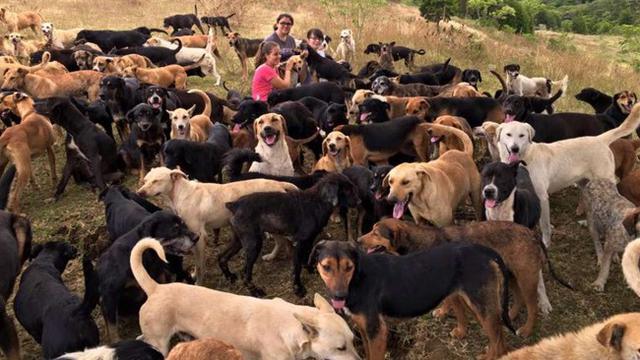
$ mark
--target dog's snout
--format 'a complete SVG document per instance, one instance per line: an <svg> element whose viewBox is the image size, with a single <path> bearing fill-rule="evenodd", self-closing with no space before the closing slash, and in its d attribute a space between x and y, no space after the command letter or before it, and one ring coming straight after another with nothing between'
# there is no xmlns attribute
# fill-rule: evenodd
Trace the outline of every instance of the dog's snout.
<svg viewBox="0 0 640 360"><path fill-rule="evenodd" d="M517 146L512 146L510 149L511 153L518 153L519 151L519 147Z"/></svg>
<svg viewBox="0 0 640 360"><path fill-rule="evenodd" d="M181 124L177 126L179 130L180 128L180 130L184 129L184 125L182 124Z"/></svg>
<svg viewBox="0 0 640 360"><path fill-rule="evenodd" d="M495 197L496 191L495 189L491 187L488 187L483 190L484 197L490 199L494 197Z"/></svg>

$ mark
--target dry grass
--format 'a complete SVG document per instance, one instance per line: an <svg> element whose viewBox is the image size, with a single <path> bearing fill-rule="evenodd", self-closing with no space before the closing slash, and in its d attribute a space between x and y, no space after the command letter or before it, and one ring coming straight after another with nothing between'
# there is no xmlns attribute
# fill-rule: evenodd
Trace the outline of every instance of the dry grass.
<svg viewBox="0 0 640 360"><path fill-rule="evenodd" d="M491 65L499 69L506 63L519 62L527 75L545 75L559 80L566 73L570 79L569 94L573 94L583 87L592 86L611 93L624 89L634 89L640 77L627 67L616 65L617 51L615 38L569 36L550 48L548 39L559 35L551 34L529 38L500 33L493 29L460 27L436 34L434 24L427 24L420 18L416 9L397 4L391 4L366 13L366 21L355 34L357 45L356 68L371 59L361 52L368 42L389 41L427 50L426 56L417 56L417 63L426 64L452 57L456 66L477 68L486 73L482 89L493 92L499 85L486 71ZM615 264L605 293L595 293L588 284L596 277L595 255L586 229L577 225L574 211L577 200L577 191L571 188L552 196L552 222L555 226L550 255L558 273L576 285L577 291L568 291L549 279L546 286L554 309L550 316L539 321L532 339L521 339L509 334L507 343L514 347L532 343L545 336L577 329L616 313L640 310L640 302L624 283L619 267ZM42 191L36 192L29 186L24 202L24 211L33 219L35 240L41 242L56 239L66 239L95 255L106 245L104 210L94 194L71 183L62 199L56 203L44 202L54 192L48 180L46 167L42 158L35 160L36 175ZM193 4L173 1L115 0L99 1L57 0L55 4L41 0L7 2L10 8L22 10L39 8L45 18L61 28L74 27L128 29L143 25L156 28L162 24L162 18L172 14L193 12ZM324 8L316 2L279 1L265 0L251 7L248 3L215 1L198 2L199 14L220 15L237 12L237 16L230 19L231 27L248 37L262 37L268 35L277 14L283 10L292 13L296 22L292 33L299 37L312 27L320 27L336 39L340 29L354 26L348 17L326 15L336 10ZM469 359L482 352L487 341L477 326L473 326L465 340L459 342L448 335L454 324L451 319L441 323L426 315L417 319L393 322L389 359ZM282 259L272 263L258 262L254 271L256 283L264 286L270 296L278 296L292 302L309 304L314 291L324 293L324 286L316 275L303 274L310 295L300 301L292 294L290 283L290 260ZM224 59L219 66L223 78L233 87L248 93L249 85L239 80L239 62L222 38L218 41ZM222 244L209 244L207 287L244 294L245 290L239 285L231 285L222 278L215 262L215 255ZM71 262L65 274L65 280L74 291L82 294L82 275L80 261ZM18 324L25 359L41 359L40 348ZM559 109L567 111L590 111L570 95L558 101ZM220 88L214 88L212 79L191 79L189 85L223 94ZM126 319L121 326L121 333L129 337L138 335L136 319ZM333 224L330 231L334 238L342 238L342 232ZM57 147L59 169L63 166L63 150ZM136 178L130 175L125 185L135 189ZM231 266L236 271L240 270L241 262L237 260ZM102 330L103 322L96 310L95 317ZM404 71L403 65L398 62L399 69ZM230 234L223 232L223 240Z"/></svg>

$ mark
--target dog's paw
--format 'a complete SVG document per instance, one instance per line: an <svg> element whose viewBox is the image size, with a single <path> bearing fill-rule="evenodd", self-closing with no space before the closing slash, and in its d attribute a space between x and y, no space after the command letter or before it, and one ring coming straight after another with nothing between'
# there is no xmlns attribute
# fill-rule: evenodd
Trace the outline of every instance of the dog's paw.
<svg viewBox="0 0 640 360"><path fill-rule="evenodd" d="M593 289L597 292L603 292L605 287L605 284L602 282L595 280L591 285Z"/></svg>
<svg viewBox="0 0 640 360"><path fill-rule="evenodd" d="M467 332L465 328L456 327L450 332L450 336L454 337L459 340L464 338L465 337Z"/></svg>
<svg viewBox="0 0 640 360"><path fill-rule="evenodd" d="M276 254L272 252L272 253L265 255L262 256L262 260L267 261L272 261L276 258Z"/></svg>
<svg viewBox="0 0 640 360"><path fill-rule="evenodd" d="M549 314L552 310L553 309L551 304L548 302L539 302L538 306L540 310L540 311L543 315L544 316L548 316Z"/></svg>
<svg viewBox="0 0 640 360"><path fill-rule="evenodd" d="M528 329L523 326L523 327L520 328L516 330L516 335L521 336L519 337L525 338L529 337L531 335L532 331L531 329Z"/></svg>

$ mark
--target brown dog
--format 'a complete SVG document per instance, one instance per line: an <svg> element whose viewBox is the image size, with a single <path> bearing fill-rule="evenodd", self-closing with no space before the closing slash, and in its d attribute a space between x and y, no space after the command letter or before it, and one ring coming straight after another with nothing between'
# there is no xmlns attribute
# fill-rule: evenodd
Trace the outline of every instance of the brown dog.
<svg viewBox="0 0 640 360"><path fill-rule="evenodd" d="M232 47L236 53L240 60L242 68L242 79L247 80L248 76L247 59L254 57L257 53L260 45L263 41L263 39L252 39L242 38L238 32L231 32L226 34L230 47Z"/></svg>
<svg viewBox="0 0 640 360"><path fill-rule="evenodd" d="M464 98L448 97L434 97L430 98L424 97L417 97L411 98L407 103L406 114L416 116L425 121L429 121L443 115L463 116L471 126L479 126L486 121L490 121L498 123L502 123L505 116L500 104L495 99L480 96L482 97L468 97Z"/></svg>
<svg viewBox="0 0 640 360"><path fill-rule="evenodd" d="M105 74L90 70L83 70L47 77L29 73L29 70L22 68L10 69L5 72L5 79L2 88L10 88L22 90L36 98L45 98L59 96L74 96L87 94L90 101L94 101L98 99L100 81Z"/></svg>
<svg viewBox="0 0 640 360"><path fill-rule="evenodd" d="M202 113L194 116L195 104L189 109L179 108L175 110L166 110L170 117L171 121L171 139L179 139L190 140L198 142L205 142L213 125L210 119L211 113L211 101L207 94L202 91L197 89L193 89L188 93L197 93L202 99L204 104L204 108Z"/></svg>
<svg viewBox="0 0 640 360"><path fill-rule="evenodd" d="M198 34L194 35L189 35L174 37L167 39L172 42L176 39L179 39L182 43L183 47L206 48L208 39L208 35L203 35Z"/></svg>
<svg viewBox="0 0 640 360"><path fill-rule="evenodd" d="M156 68L142 68L136 65L125 68L123 72L125 76L135 77L142 82L165 87L169 87L173 86L177 89L186 90L187 71L193 69L200 67L206 55L203 55L200 60L193 64L187 66L183 66L174 64Z"/></svg>
<svg viewBox="0 0 640 360"><path fill-rule="evenodd" d="M53 146L55 139L52 125L47 118L35 112L33 100L23 93L17 92L3 95L0 101L0 112L10 111L22 118L20 124L12 126L5 130L0 137L0 173L4 172L6 165L11 161L16 167L16 178L15 185L8 202L8 208L15 212L20 212L20 196L30 178L37 187L33 177L31 162L32 156L40 155L46 152L49 160L52 183L56 185L57 179L55 165L55 155L53 151Z"/></svg>
<svg viewBox="0 0 640 360"><path fill-rule="evenodd" d="M125 68L136 66L140 68L153 68L154 66L150 59L144 56L136 54L129 54L119 57L97 56L93 58L93 70L96 71L108 74L121 74Z"/></svg>
<svg viewBox="0 0 640 360"><path fill-rule="evenodd" d="M640 168L632 171L619 182L617 186L619 193L630 201L636 206L640 206Z"/></svg>
<svg viewBox="0 0 640 360"><path fill-rule="evenodd" d="M621 179L625 178L633 169L637 160L637 156L636 152L640 145L640 140L638 139L633 140L621 138L613 142L609 146L614 155L615 167L615 173L618 178Z"/></svg>
<svg viewBox="0 0 640 360"><path fill-rule="evenodd" d="M549 261L535 232L528 228L508 221L497 221L475 222L460 226L448 226L443 228L425 227L395 219L384 219L374 225L372 231L357 239L368 252L383 249L388 252L403 255L420 250L430 249L445 242L468 242L493 248L502 258L516 281L512 284L516 300L510 311L510 319L515 319L524 303L527 310L527 322L516 331L518 335L526 337L531 334L537 317L538 303L549 303L542 275L543 264ZM458 320L457 327L451 332L454 337L463 338L466 333L466 316L458 316L464 309L456 309L457 301L450 301ZM551 275L557 279L549 262Z"/></svg>
<svg viewBox="0 0 640 360"><path fill-rule="evenodd" d="M482 209L480 189L481 178L473 159L473 145L465 133L455 128L450 128L450 131L463 141L465 151L451 150L442 155L436 160L426 163L403 163L393 168L383 181L383 186L388 186L390 190L388 200L395 203L393 214L394 218L401 218L407 206L416 223L421 224L430 222L437 226L445 226L451 224L453 220L453 210L469 195L475 210L476 219L480 220Z"/></svg>
<svg viewBox="0 0 640 360"><path fill-rule="evenodd" d="M34 11L28 11L17 13L9 11L5 8L0 8L0 23L6 24L9 31L11 32L15 32L19 31L28 27L37 35L40 28L43 19L41 15Z"/></svg>
<svg viewBox="0 0 640 360"><path fill-rule="evenodd" d="M338 131L333 131L327 135L322 144L323 155L314 166L313 171L322 170L329 172L337 172L341 173L344 169L350 167L353 162L351 155L351 146L349 137Z"/></svg>
<svg viewBox="0 0 640 360"><path fill-rule="evenodd" d="M187 342L183 342L176 345L170 352L166 359L167 360L198 360L202 359L213 360L243 360L244 358L241 352L232 346L222 341L211 338L204 338Z"/></svg>
<svg viewBox="0 0 640 360"><path fill-rule="evenodd" d="M446 151L455 149L457 150L464 151L464 142L447 129L437 126L429 126L427 131L431 138L431 144L438 144L438 149L439 155L443 155ZM465 119L461 117L446 115L437 118L433 123L435 125L439 125L456 128L464 132L468 136L470 140L473 140L473 134L469 125Z"/></svg>

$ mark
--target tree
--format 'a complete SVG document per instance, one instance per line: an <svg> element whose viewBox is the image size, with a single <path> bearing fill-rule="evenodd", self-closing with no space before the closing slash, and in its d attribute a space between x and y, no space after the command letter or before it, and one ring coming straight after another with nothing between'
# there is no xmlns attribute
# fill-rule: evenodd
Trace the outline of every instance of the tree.
<svg viewBox="0 0 640 360"><path fill-rule="evenodd" d="M457 15L457 8L455 0L420 0L419 9L422 17L429 21L432 21L437 23L441 20L448 20L452 16Z"/></svg>
<svg viewBox="0 0 640 360"><path fill-rule="evenodd" d="M512 24L516 16L516 10L508 5L503 6L503 7L492 13L492 17L496 20L499 26L499 29L502 29L506 25Z"/></svg>

